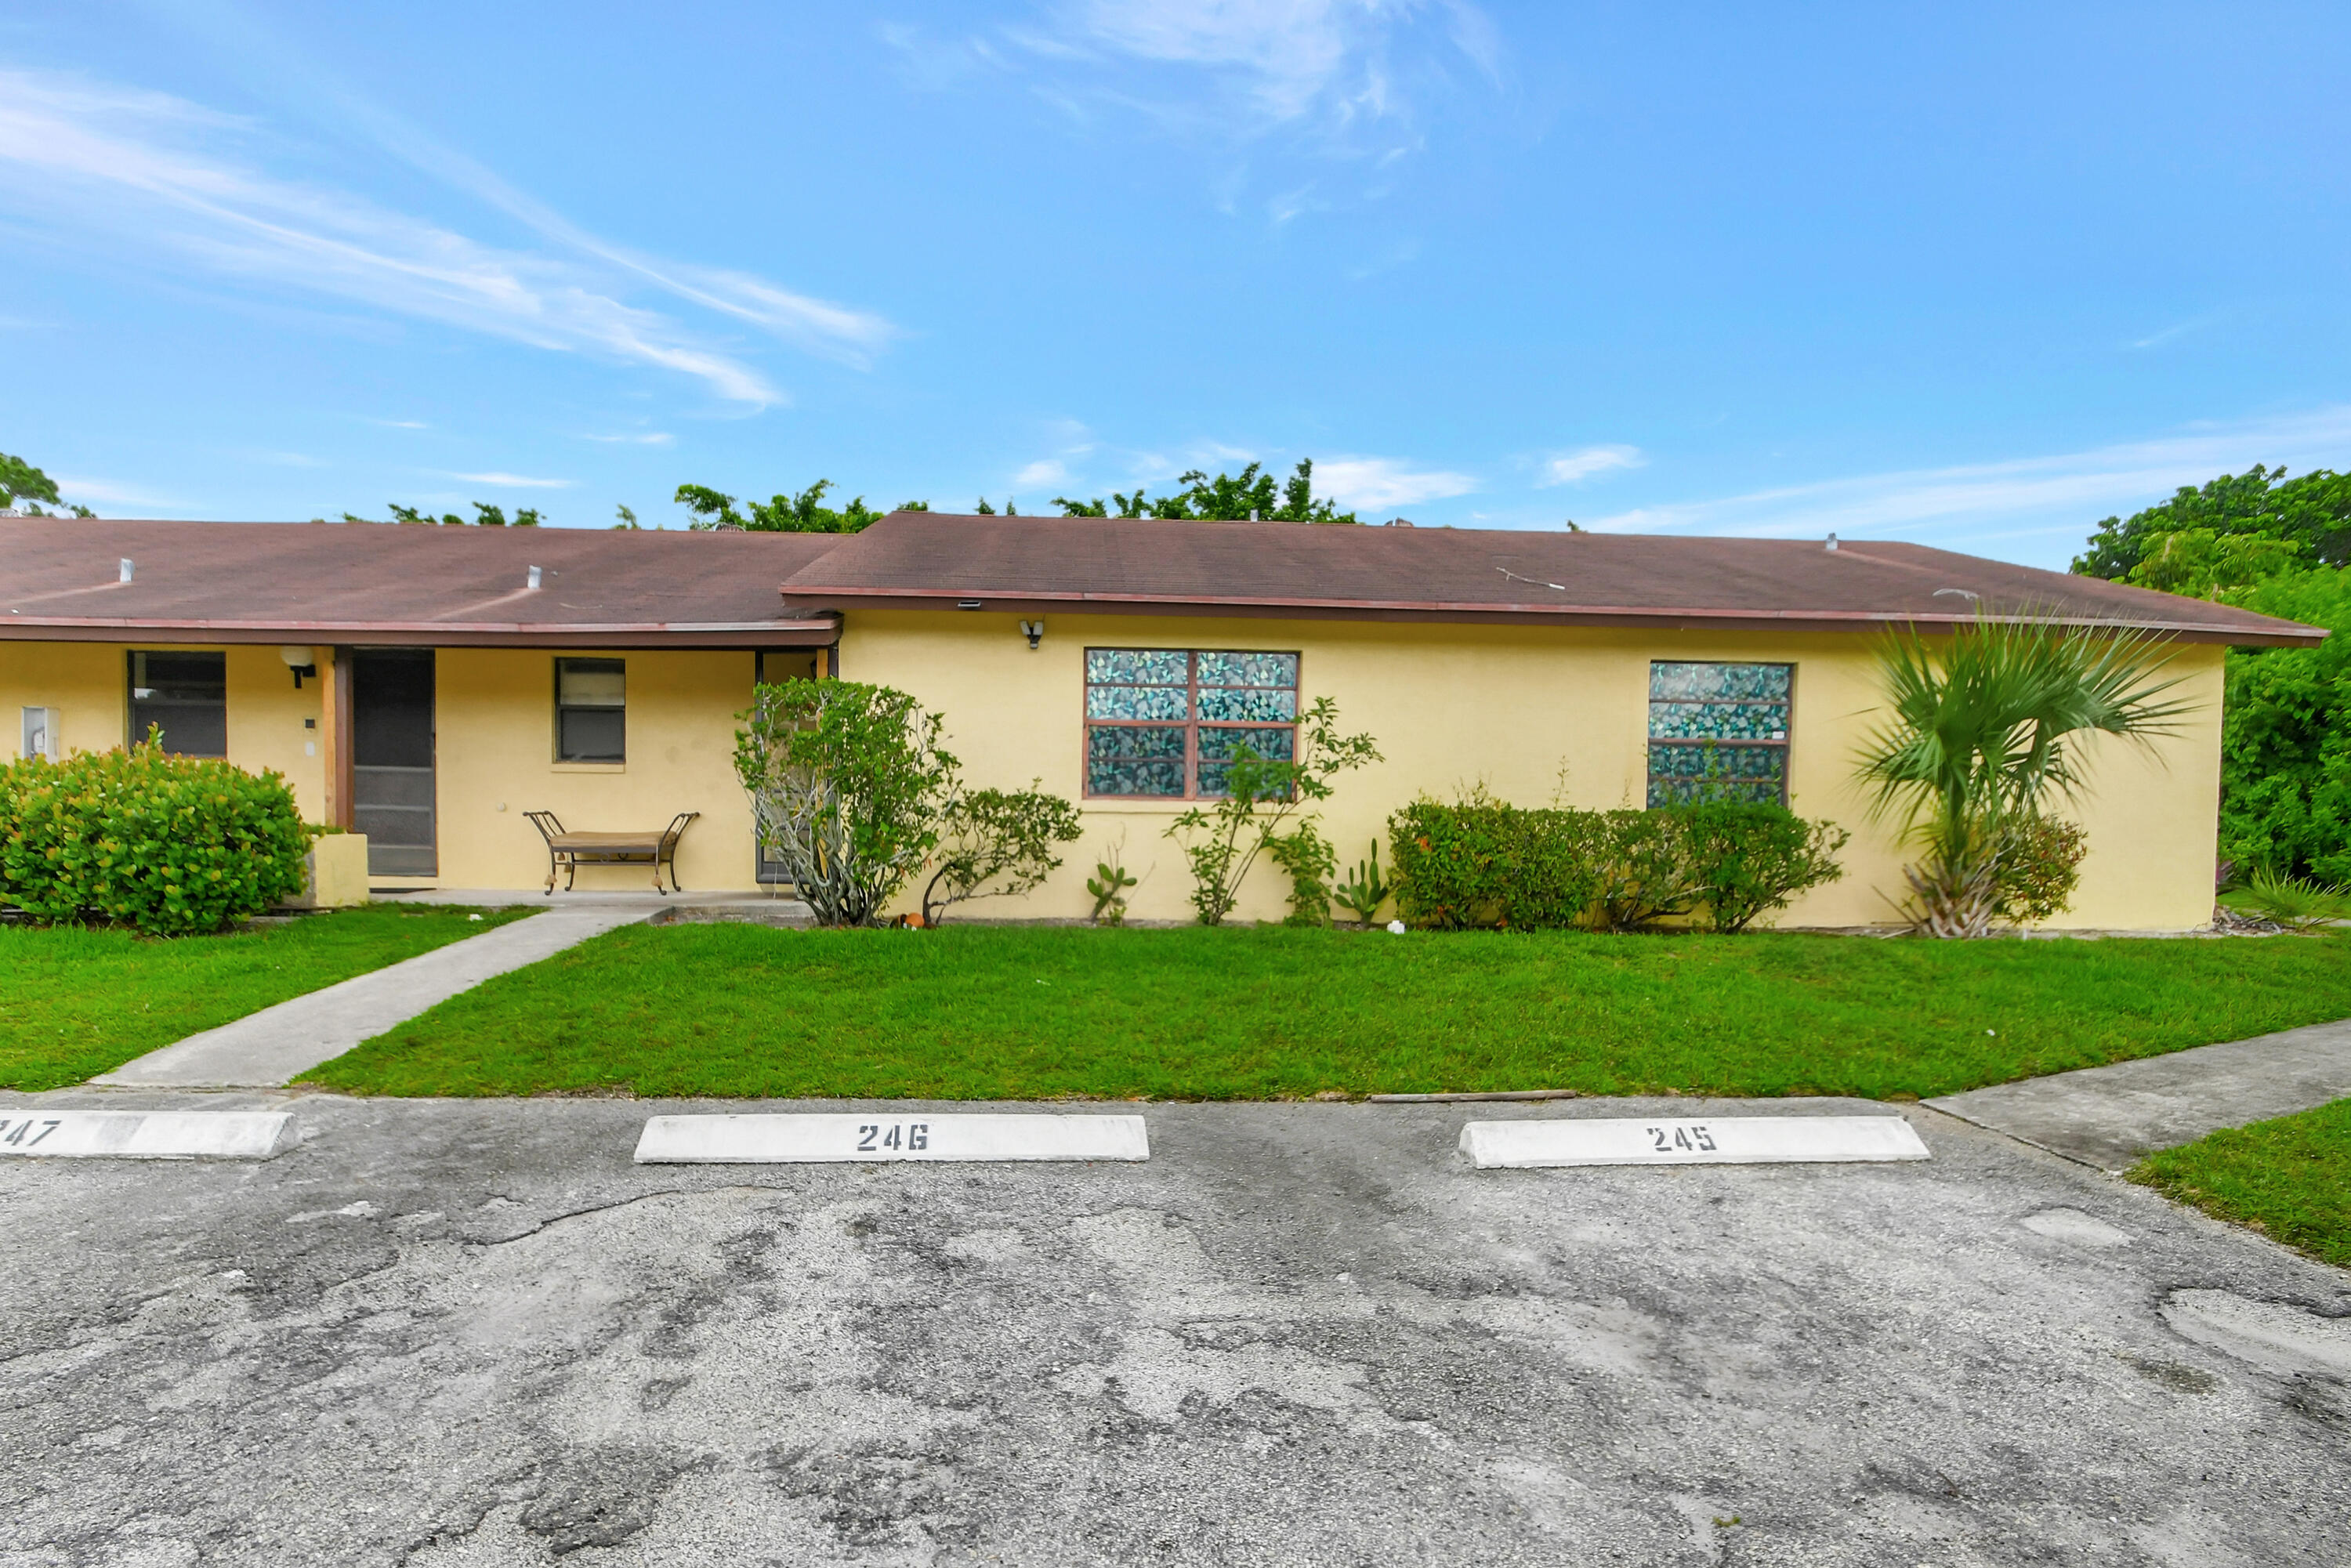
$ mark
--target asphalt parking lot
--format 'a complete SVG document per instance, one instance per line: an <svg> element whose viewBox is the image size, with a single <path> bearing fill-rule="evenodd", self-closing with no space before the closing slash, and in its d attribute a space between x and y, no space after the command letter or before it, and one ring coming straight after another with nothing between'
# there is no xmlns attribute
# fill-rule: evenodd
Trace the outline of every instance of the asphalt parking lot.
<svg viewBox="0 0 2351 1568"><path fill-rule="evenodd" d="M698 1107L613 1100L406 1102L295 1098L305 1145L266 1164L0 1160L0 1565L1086 1563L2341 1564L2351 1527L2351 1277L1949 1116L1911 1109L1935 1157L1912 1165L1472 1171L1454 1145L1469 1116L1692 1113L1698 1103L1580 1102L1541 1106L1151 1105L1147 1165L636 1167L629 1156L645 1116ZM251 1108L274 1097L66 1092L42 1103ZM1820 1100L1745 1107L1792 1116L1883 1109Z"/></svg>

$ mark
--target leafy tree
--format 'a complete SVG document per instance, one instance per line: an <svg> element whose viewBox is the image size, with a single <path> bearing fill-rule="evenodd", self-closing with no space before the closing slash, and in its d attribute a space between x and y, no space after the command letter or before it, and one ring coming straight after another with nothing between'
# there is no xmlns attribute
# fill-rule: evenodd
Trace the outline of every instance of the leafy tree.
<svg viewBox="0 0 2351 1568"><path fill-rule="evenodd" d="M2339 567L2351 563L2351 476L2320 469L2290 481L2283 467L2272 469L2257 465L2242 476L2223 475L2200 488L2181 486L2170 499L2123 519L2110 517L2100 524L2072 568L2076 573L2126 581L2166 535L2201 529L2218 537L2252 535L2299 545L2307 561Z"/></svg>
<svg viewBox="0 0 2351 1568"><path fill-rule="evenodd" d="M761 840L822 925L870 925L938 844L942 811L951 798L957 760L939 746L944 721L904 693L883 686L833 680L798 679L755 687L755 703L737 733L736 768L753 807Z"/></svg>
<svg viewBox="0 0 2351 1568"><path fill-rule="evenodd" d="M2181 595L2214 599L2296 567L2306 550L2303 542L2259 533L2220 533L2195 527L2153 536L2145 552L2123 580L2132 584Z"/></svg>
<svg viewBox="0 0 2351 1568"><path fill-rule="evenodd" d="M394 503L387 505L393 523L455 527L463 526L509 527L509 521L501 506L475 502L475 518L467 519L454 512L436 517L427 511ZM511 527L538 527L543 523L542 514L535 508L519 508L512 520ZM371 521L347 512L342 515L345 522L357 523Z"/></svg>
<svg viewBox="0 0 2351 1568"><path fill-rule="evenodd" d="M1313 497L1311 460L1301 460L1288 481L1279 481L1252 461L1238 476L1220 473L1212 478L1196 469L1179 476L1177 492L1146 501L1140 488L1130 496L1113 492L1119 517L1189 517L1215 520L1250 520L1352 524L1359 521L1353 512L1340 513L1334 501ZM1063 516L1113 516L1101 497L1086 500L1055 497Z"/></svg>
<svg viewBox="0 0 2351 1568"><path fill-rule="evenodd" d="M2220 835L2221 854L2241 866L2264 868L2276 874L2313 874L2328 883L2351 880L2351 571L2317 568L2284 573L2227 597L2243 608L2329 629L2335 633L2318 646L2231 650L2227 660Z"/></svg>
<svg viewBox="0 0 2351 1568"><path fill-rule="evenodd" d="M616 506L616 517L618 520L611 527L612 531L642 531L642 526L632 509L623 504Z"/></svg>
<svg viewBox="0 0 2351 1568"><path fill-rule="evenodd" d="M42 504L63 506L57 485L44 471L18 457L0 452L0 515L50 516ZM97 516L89 507L72 504L66 508L75 517L88 518Z"/></svg>
<svg viewBox="0 0 2351 1568"><path fill-rule="evenodd" d="M2233 649L2228 653L2223 721L2220 852L2224 859L2277 875L2316 874L2330 881L2351 877L2351 476L2323 470L2288 480L2283 470L2257 466L2241 476L2225 475L2122 521L2106 518L2074 570L2216 601L2326 628L2336 633L2317 648Z"/></svg>
<svg viewBox="0 0 2351 1568"><path fill-rule="evenodd" d="M1880 643L1876 654L1890 719L1871 733L1856 768L1856 778L1875 792L1875 811L1897 813L1922 857L1904 871L1913 894L1908 913L1919 930L1941 937L1984 936L2011 894L2001 877L2019 852L2020 835L2054 799L2078 797L2086 786L2067 747L2067 737L2093 730L2142 742L2171 733L2191 705L2160 699L2179 679L2160 677L2167 660L2159 640L2148 635L1985 619L1935 644L1912 631L1896 631Z"/></svg>
<svg viewBox="0 0 2351 1568"><path fill-rule="evenodd" d="M821 504L825 495L834 487L831 480L821 479L796 495L777 494L767 502L747 501L747 512L737 511L735 497L701 485L681 484L674 498L695 514L695 529L731 528L739 530L842 534L858 533L888 514L867 507L861 495L839 510ZM928 510L927 502L906 502L898 510Z"/></svg>
<svg viewBox="0 0 2351 1568"><path fill-rule="evenodd" d="M1217 925L1231 911L1249 870L1303 804L1331 798L1335 775L1383 759L1371 735L1339 736L1335 701L1325 695L1301 715L1293 759L1261 758L1247 745L1238 746L1226 773L1227 794L1207 810L1195 806L1174 819L1164 836L1179 841L1195 878L1192 902L1200 925Z"/></svg>
<svg viewBox="0 0 2351 1568"><path fill-rule="evenodd" d="M1063 862L1052 846L1075 841L1083 835L1078 810L1068 800L1042 791L1037 779L1029 790L954 789L938 824L940 861L923 894L923 922L927 926L939 925L952 904L976 898L1020 895L1036 888Z"/></svg>

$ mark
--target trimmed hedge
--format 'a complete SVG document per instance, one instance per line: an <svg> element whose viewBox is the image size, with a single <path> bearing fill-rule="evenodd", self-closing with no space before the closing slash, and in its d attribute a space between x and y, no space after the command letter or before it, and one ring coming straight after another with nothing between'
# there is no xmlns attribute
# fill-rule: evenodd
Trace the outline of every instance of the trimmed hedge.
<svg viewBox="0 0 2351 1568"><path fill-rule="evenodd" d="M151 741L122 751L78 755L54 765L37 755L0 768L0 896L42 922L71 921L91 914L159 936L213 932L300 894L310 838L283 778L273 771L256 777L222 761L171 756Z"/></svg>
<svg viewBox="0 0 2351 1568"><path fill-rule="evenodd" d="M1443 928L1583 926L1635 931L1703 910L1714 930L1735 933L1766 912L1787 905L1796 894L1843 875L1834 859L1850 836L1828 821L1807 822L1782 806L1725 801L1636 810L1522 810L1482 799L1449 805L1423 799L1391 815L1389 824L1398 911L1408 924Z"/></svg>

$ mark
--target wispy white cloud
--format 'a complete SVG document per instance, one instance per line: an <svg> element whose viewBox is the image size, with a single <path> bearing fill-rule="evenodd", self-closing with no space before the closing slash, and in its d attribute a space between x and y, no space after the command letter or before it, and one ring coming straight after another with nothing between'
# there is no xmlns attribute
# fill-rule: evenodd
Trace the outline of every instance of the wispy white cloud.
<svg viewBox="0 0 2351 1568"><path fill-rule="evenodd" d="M1604 444L1553 455L1542 462L1538 486L1548 486L1579 483L1596 475L1614 470L1643 466L1647 460L1639 448L1626 444Z"/></svg>
<svg viewBox="0 0 2351 1568"><path fill-rule="evenodd" d="M759 370L665 315L626 301L624 289L647 287L820 353L860 363L893 332L883 318L786 290L747 274L647 257L584 232L457 154L406 141L393 150L535 230L569 254L504 248L334 190L273 177L228 150L248 128L184 100L44 74L0 71L0 188L68 233L167 249L227 276L317 293L552 350L603 355L693 376L729 401L766 405L782 398Z"/></svg>
<svg viewBox="0 0 2351 1568"><path fill-rule="evenodd" d="M1065 464L1058 459L1048 458L1031 462L1021 468L1013 476L1012 482L1018 486L1035 486L1060 484L1068 478L1069 471Z"/></svg>
<svg viewBox="0 0 2351 1568"><path fill-rule="evenodd" d="M595 443L609 444L628 444L667 447L674 444L674 434L665 432L651 432L639 434L584 434L579 438Z"/></svg>
<svg viewBox="0 0 2351 1568"><path fill-rule="evenodd" d="M368 422L387 428L409 430L423 430L432 428L425 421L375 419Z"/></svg>
<svg viewBox="0 0 2351 1568"><path fill-rule="evenodd" d="M1593 521L1595 530L1622 532L1694 531L1745 537L1811 537L1833 531L1853 538L1928 536L1964 548L1994 540L2085 537L2101 516L2132 513L2183 486L2200 485L2222 472L2241 472L2255 463L2283 464L2297 470L2339 464L2351 439L2351 404L2264 419L2195 425L2164 437L2071 453L1991 463L1853 476L1628 510Z"/></svg>
<svg viewBox="0 0 2351 1568"><path fill-rule="evenodd" d="M68 502L158 507L174 510L186 503L156 494L142 487L109 481L62 475L54 476L55 482Z"/></svg>
<svg viewBox="0 0 2351 1568"><path fill-rule="evenodd" d="M451 477L475 484L499 487L559 489L572 487L576 481L566 479L527 476L496 471L479 473L452 473Z"/></svg>
<svg viewBox="0 0 2351 1568"><path fill-rule="evenodd" d="M1348 507L1378 508L1405 506L1468 494L1479 487L1473 476L1449 471L1412 469L1397 458L1353 457L1318 461L1312 470L1316 489Z"/></svg>
<svg viewBox="0 0 2351 1568"><path fill-rule="evenodd" d="M1309 131L1344 152L1379 157L1413 143L1405 127L1415 110L1414 92L1447 83L1462 59L1497 85L1501 81L1502 47L1495 25L1469 0L1041 0L1032 19L954 37L890 23L876 29L921 86L954 87L975 76L1023 77L1028 89L1081 124L1110 111L1139 116L1168 131L1242 141L1283 130Z"/></svg>

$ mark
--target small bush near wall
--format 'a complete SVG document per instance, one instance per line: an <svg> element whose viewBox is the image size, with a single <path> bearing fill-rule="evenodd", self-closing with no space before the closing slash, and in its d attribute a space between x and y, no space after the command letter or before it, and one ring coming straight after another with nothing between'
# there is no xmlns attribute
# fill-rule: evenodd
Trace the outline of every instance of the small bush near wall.
<svg viewBox="0 0 2351 1568"><path fill-rule="evenodd" d="M1703 911L1716 930L1734 933L1801 892L1843 874L1835 860L1849 836L1829 822L1808 822L1778 805L1716 802L1639 811L1526 810L1478 797L1456 805L1420 800L1394 814L1389 821L1398 911L1407 923L1445 928L1592 926L1617 930L1647 929L1661 921Z"/></svg>
<svg viewBox="0 0 2351 1568"><path fill-rule="evenodd" d="M75 756L59 764L33 757L0 768L0 896L39 921L70 921L90 913L158 936L213 932L300 894L309 836L283 778L272 771L255 777L225 762L167 755L152 741L126 750Z"/></svg>

